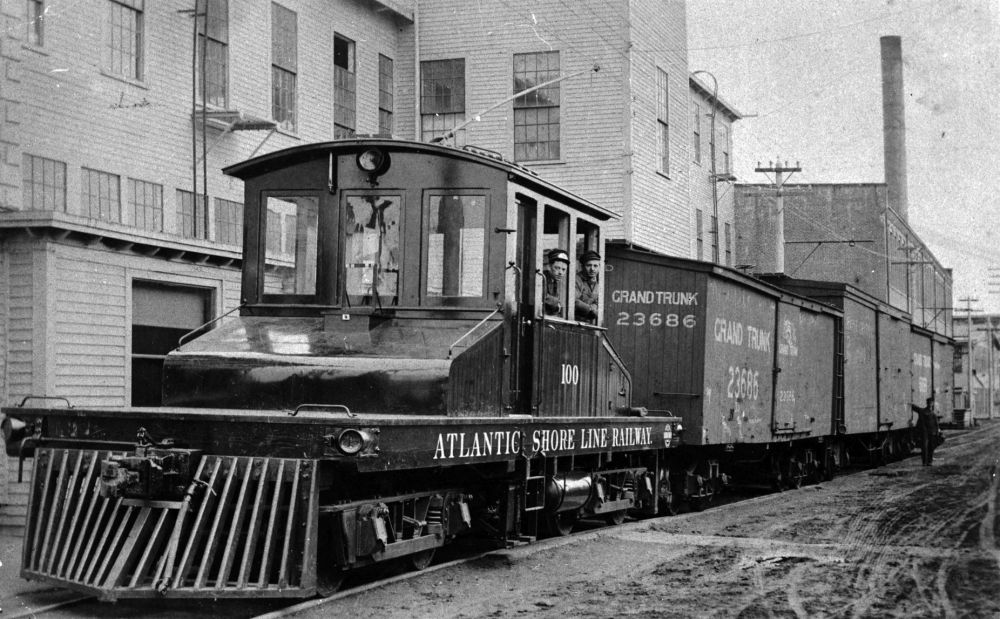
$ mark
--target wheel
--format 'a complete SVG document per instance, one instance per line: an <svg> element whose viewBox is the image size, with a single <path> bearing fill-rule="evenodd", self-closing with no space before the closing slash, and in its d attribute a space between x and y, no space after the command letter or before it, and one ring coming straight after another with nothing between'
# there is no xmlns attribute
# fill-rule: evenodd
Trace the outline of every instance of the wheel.
<svg viewBox="0 0 1000 619"><path fill-rule="evenodd" d="M334 595L340 588L346 576L346 571L334 567L318 570L316 586L318 596L324 598Z"/></svg>
<svg viewBox="0 0 1000 619"><path fill-rule="evenodd" d="M677 508L674 502L674 498L669 477L669 471L663 477L660 483L658 491L658 499L657 512L659 514L671 516L677 514Z"/></svg>
<svg viewBox="0 0 1000 619"><path fill-rule="evenodd" d="M788 460L786 467L787 474L785 476L786 486L791 489L797 489L801 488L803 481L803 468L802 464L798 459L793 457Z"/></svg>
<svg viewBox="0 0 1000 619"><path fill-rule="evenodd" d="M431 548L408 556L407 558L411 566L417 571L423 570L431 564L436 552L436 548Z"/></svg>
<svg viewBox="0 0 1000 619"><path fill-rule="evenodd" d="M577 521L577 513L572 510L567 512L560 512L547 514L545 518L545 522L548 533L552 536L566 536L570 534Z"/></svg>
<svg viewBox="0 0 1000 619"><path fill-rule="evenodd" d="M782 492L786 489L787 485L786 475L783 472L781 467L776 458L771 460L770 473L770 478L772 489L777 492Z"/></svg>
<svg viewBox="0 0 1000 619"><path fill-rule="evenodd" d="M617 510L619 511L612 512L605 514L605 519L606 523L612 526L616 526L622 524L626 517L626 510Z"/></svg>
<svg viewBox="0 0 1000 619"><path fill-rule="evenodd" d="M832 449L826 449L824 452L824 460L822 474L822 479L826 481L833 481L835 474L835 457Z"/></svg>

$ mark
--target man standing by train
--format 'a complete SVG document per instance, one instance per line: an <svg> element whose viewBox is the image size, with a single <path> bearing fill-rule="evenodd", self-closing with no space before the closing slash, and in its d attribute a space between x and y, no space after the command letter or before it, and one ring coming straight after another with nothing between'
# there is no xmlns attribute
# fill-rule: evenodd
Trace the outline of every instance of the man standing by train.
<svg viewBox="0 0 1000 619"><path fill-rule="evenodd" d="M933 458L933 453L939 442L939 429L934 394L926 399L926 405L922 407L912 404L912 408L918 415L916 427L921 445L922 466L931 466Z"/></svg>
<svg viewBox="0 0 1000 619"><path fill-rule="evenodd" d="M580 271L576 277L576 289L575 312L576 319L582 322L596 323L598 316L599 293L600 255L594 251L586 251L580 257Z"/></svg>

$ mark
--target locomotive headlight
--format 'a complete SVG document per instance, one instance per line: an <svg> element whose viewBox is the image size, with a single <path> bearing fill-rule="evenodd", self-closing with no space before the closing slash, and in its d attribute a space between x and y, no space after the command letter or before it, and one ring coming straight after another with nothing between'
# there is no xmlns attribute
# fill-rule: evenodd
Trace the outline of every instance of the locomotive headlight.
<svg viewBox="0 0 1000 619"><path fill-rule="evenodd" d="M341 431L336 440L336 448L342 453L346 455L355 455L363 451L369 450L373 445L375 441L375 437L373 433L367 430L363 429L348 428Z"/></svg>
<svg viewBox="0 0 1000 619"><path fill-rule="evenodd" d="M383 174L388 170L390 163L390 158L387 152L380 149L372 148L360 152L356 159L358 167L372 176L377 176Z"/></svg>

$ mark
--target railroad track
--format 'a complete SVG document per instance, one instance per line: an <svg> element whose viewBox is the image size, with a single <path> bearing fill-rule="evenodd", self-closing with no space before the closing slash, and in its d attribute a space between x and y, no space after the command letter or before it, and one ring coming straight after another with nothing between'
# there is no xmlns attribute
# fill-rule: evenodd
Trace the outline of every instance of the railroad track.
<svg viewBox="0 0 1000 619"><path fill-rule="evenodd" d="M576 531L567 536L543 538L531 544L507 549L484 548L479 546L445 548L440 561L421 571L402 571L398 568L388 576L374 571L357 578L345 589L325 598L315 598L284 606L289 602L278 600L225 600L220 603L201 600L168 600L170 608L166 609L158 601L158 610L167 612L173 617L196 617L208 614L227 618L282 619L295 616L399 582L421 577L428 574L488 558L513 553L520 557L551 550L567 544L577 543L614 531L626 531L630 528L644 526L655 520L697 517L699 512L691 510L675 515L643 520L629 520L619 525L609 525L597 520L581 520ZM108 616L108 608L114 608L113 616L127 616L148 614L150 600L133 600L121 601L111 607L93 597L62 589L35 589L30 596L0 599L0 610L4 619L20 619L44 617ZM751 501L777 493L771 490L738 487L728 490L706 508L711 509L734 503ZM842 474L847 475L870 469L854 468ZM206 604L211 604L213 608L207 609ZM260 612L266 604L266 612Z"/></svg>

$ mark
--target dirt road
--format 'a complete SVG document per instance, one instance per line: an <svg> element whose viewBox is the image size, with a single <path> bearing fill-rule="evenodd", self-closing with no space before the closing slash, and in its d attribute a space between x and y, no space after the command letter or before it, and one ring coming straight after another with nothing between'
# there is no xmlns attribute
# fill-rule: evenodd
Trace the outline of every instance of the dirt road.
<svg viewBox="0 0 1000 619"><path fill-rule="evenodd" d="M1000 423L950 435L932 468L921 467L919 455L880 469L838 477L834 481L675 517L635 523L573 539L495 553L467 566L448 568L311 609L300 616L405 617L518 617L528 614L546 617L766 617L1000 617L1000 548L997 541L998 462L1000 458Z"/></svg>

